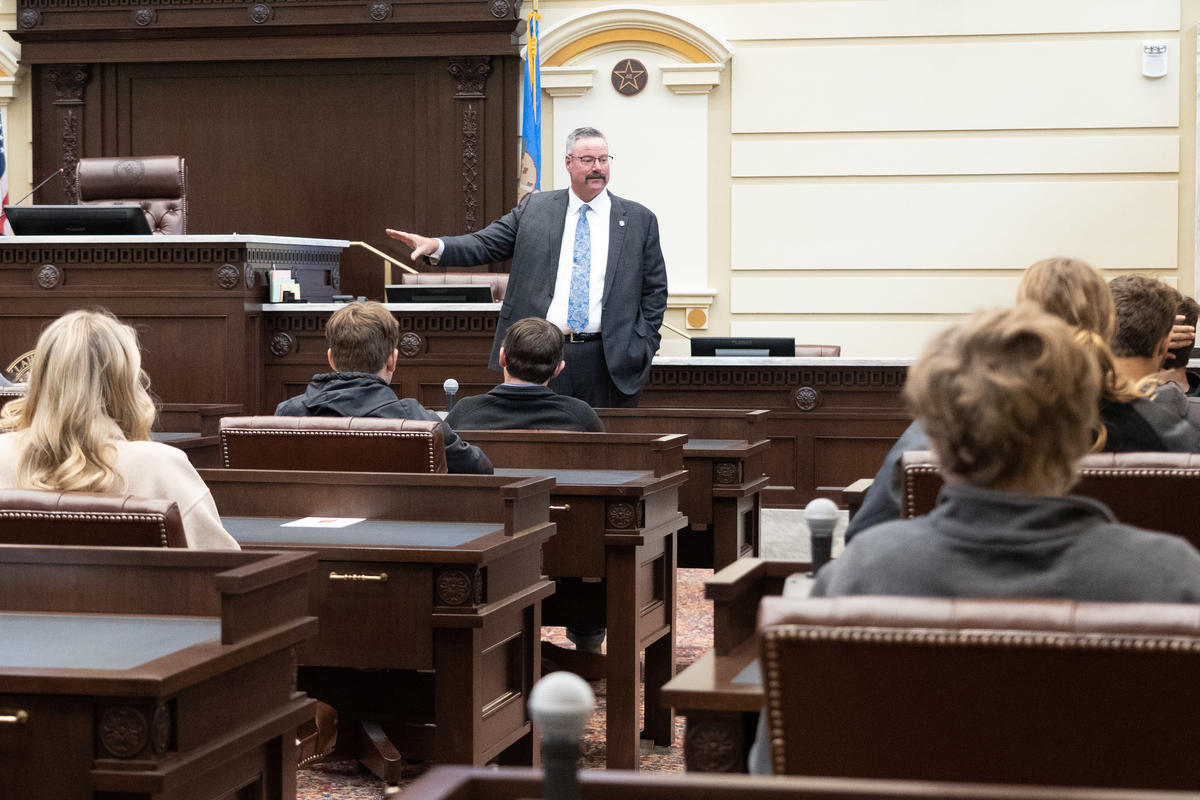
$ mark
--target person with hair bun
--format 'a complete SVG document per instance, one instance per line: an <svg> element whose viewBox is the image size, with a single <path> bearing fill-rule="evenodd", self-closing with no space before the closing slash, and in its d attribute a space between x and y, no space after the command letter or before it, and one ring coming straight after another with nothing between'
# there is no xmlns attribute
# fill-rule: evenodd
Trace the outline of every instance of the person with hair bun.
<svg viewBox="0 0 1200 800"><path fill-rule="evenodd" d="M142 370L136 332L104 310L69 312L49 325L39 337L31 366L27 395L7 403L0 414L0 461L0 488L123 494L175 501L181 514L188 546L201 549L239 549L238 543L224 530L210 492L181 450L149 440L156 409L148 391L149 379Z"/></svg>

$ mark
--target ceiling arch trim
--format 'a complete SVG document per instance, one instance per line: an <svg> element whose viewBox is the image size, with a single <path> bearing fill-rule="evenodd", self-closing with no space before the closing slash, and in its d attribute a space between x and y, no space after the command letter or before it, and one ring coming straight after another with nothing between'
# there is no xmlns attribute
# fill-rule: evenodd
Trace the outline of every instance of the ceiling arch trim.
<svg viewBox="0 0 1200 800"><path fill-rule="evenodd" d="M581 13L566 19L543 32L539 44L543 54L542 65L552 67L565 65L578 55L594 48L619 42L642 42L668 48L692 63L712 63L725 64L733 55L732 49L725 40L703 27L683 18L654 9L640 6L611 6Z"/></svg>

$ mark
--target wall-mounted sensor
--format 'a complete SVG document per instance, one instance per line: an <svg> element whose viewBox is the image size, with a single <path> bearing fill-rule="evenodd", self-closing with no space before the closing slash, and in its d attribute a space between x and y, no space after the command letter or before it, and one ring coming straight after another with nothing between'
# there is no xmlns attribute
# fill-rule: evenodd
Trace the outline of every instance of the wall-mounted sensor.
<svg viewBox="0 0 1200 800"><path fill-rule="evenodd" d="M1169 42L1163 40L1143 41L1142 46L1142 74L1147 77L1157 78L1165 76L1168 71L1167 51Z"/></svg>

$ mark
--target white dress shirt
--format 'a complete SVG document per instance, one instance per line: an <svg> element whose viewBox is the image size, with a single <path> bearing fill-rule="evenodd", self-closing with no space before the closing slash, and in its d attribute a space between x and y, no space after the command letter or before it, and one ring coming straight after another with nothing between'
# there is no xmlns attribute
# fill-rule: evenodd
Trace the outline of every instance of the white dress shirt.
<svg viewBox="0 0 1200 800"><path fill-rule="evenodd" d="M588 218L591 247L588 324L583 332L599 332L601 328L602 299L607 265L611 202L607 189L603 189L597 196L587 203L589 207ZM568 207L564 222L564 227L553 296L545 318L564 331L568 331L570 327L567 320L569 298L574 259L574 245L579 216L579 210L584 203L572 190L568 188ZM431 263L439 263L444 251L444 240L437 238L438 248L429 256Z"/></svg>
<svg viewBox="0 0 1200 800"><path fill-rule="evenodd" d="M589 306L588 323L583 332L599 332L601 328L602 300L608 256L611 201L607 190L603 190L587 204L591 210L587 211L590 236L591 270L589 288ZM564 222L564 228L553 297L546 314L546 319L565 331L570 330L567 318L574 254L574 245L580 207L585 203L569 188L568 193L568 207Z"/></svg>

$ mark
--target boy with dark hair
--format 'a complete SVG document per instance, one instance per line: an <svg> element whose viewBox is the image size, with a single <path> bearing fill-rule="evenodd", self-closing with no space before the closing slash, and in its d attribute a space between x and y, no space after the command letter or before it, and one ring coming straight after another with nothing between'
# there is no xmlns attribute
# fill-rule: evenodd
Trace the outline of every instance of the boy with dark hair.
<svg viewBox="0 0 1200 800"><path fill-rule="evenodd" d="M530 317L516 321L508 329L499 353L499 361L504 373L504 381L485 394L464 398L456 403L447 417L447 423L454 428L465 430L530 429L603 432L603 424L590 405L576 398L557 394L546 386L563 368L563 336L558 327L541 318Z"/></svg>
<svg viewBox="0 0 1200 800"><path fill-rule="evenodd" d="M1189 398L1200 397L1200 374L1187 368L1195 343L1194 333L1188 340L1170 348L1163 366L1162 378L1177 383ZM1194 330L1200 315L1200 303L1191 297L1178 292L1176 324L1190 327Z"/></svg>
<svg viewBox="0 0 1200 800"><path fill-rule="evenodd" d="M326 331L328 347L327 356L332 372L315 375L303 395L291 398L278 405L275 414L281 416L377 417L441 421L437 414L426 409L414 399L398 397L389 385L398 361L399 325L390 312L377 302L352 302L335 311L328 321ZM447 466L450 473L492 473L492 463L480 449L462 440L448 424L442 423Z"/></svg>

